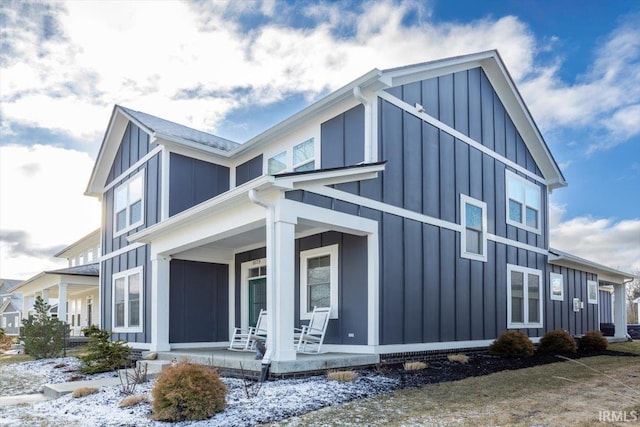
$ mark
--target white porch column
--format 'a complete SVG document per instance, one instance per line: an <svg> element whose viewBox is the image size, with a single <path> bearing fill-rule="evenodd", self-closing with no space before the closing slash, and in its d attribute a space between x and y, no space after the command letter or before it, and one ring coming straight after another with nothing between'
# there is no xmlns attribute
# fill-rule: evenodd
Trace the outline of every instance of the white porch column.
<svg viewBox="0 0 640 427"><path fill-rule="evenodd" d="M169 304L170 262L170 258L159 255L151 259L152 268L151 277L151 340L150 351L170 351L169 338Z"/></svg>
<svg viewBox="0 0 640 427"><path fill-rule="evenodd" d="M65 283L60 283L58 286L59 290L58 305L58 320L62 321L67 323L67 299L68 301L67 293L67 289L68 285ZM44 290L47 292L47 301L48 299L48 290Z"/></svg>
<svg viewBox="0 0 640 427"><path fill-rule="evenodd" d="M48 289L44 289L41 291L41 295L44 302L47 303L49 302L49 291Z"/></svg>
<svg viewBox="0 0 640 427"><path fill-rule="evenodd" d="M270 294L274 300L267 302L269 317L269 336L274 338L271 343L273 347L272 360L276 361L295 360L297 355L294 346L294 300L295 242L295 224L279 219L275 223L273 240L276 245L266 247L274 249L273 253L267 253L267 264L273 266L274 270L271 276L275 280L267 284L274 287L273 292L267 291L268 299ZM269 256L275 259L269 260Z"/></svg>
<svg viewBox="0 0 640 427"><path fill-rule="evenodd" d="M29 307L30 309L29 300L30 296L25 294L23 294L22 309L22 313L21 320L28 319L29 317ZM35 298L35 293L33 296L34 300Z"/></svg>
<svg viewBox="0 0 640 427"><path fill-rule="evenodd" d="M625 284L616 285L614 287L614 316L615 332L614 336L617 338L625 338L627 333L626 314L626 301Z"/></svg>

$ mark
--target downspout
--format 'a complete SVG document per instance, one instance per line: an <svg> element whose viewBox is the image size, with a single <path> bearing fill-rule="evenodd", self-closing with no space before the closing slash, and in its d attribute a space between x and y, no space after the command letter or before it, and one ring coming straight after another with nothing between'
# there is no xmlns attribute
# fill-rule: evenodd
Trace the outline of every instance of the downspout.
<svg viewBox="0 0 640 427"><path fill-rule="evenodd" d="M275 206L265 201L258 196L257 190L251 189L248 194L250 201L266 209L266 230L267 252L267 307L269 315L268 320L269 333L268 338L269 344L262 359L262 364L260 380L262 382L267 379L273 351L273 334L275 329L273 308L276 300L274 279L275 269L274 265L275 245L275 224L274 220L275 216Z"/></svg>
<svg viewBox="0 0 640 427"><path fill-rule="evenodd" d="M365 142L363 163L372 161L372 152L373 148L372 143L373 138L372 137L372 120L371 105L369 101L362 93L360 86L355 86L353 89L353 94L356 99L362 103L365 109L365 113L364 122L365 120L364 136Z"/></svg>

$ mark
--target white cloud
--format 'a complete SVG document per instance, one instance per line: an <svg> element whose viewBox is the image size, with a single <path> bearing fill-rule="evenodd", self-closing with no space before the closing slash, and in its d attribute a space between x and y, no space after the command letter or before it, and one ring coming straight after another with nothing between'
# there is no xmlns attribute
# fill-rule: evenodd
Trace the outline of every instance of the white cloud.
<svg viewBox="0 0 640 427"><path fill-rule="evenodd" d="M640 218L617 221L611 218L603 218L599 219L586 216L577 217L562 221L565 209L566 208L550 203L550 246L608 266L632 273L640 271Z"/></svg>
<svg viewBox="0 0 640 427"><path fill-rule="evenodd" d="M5 236L9 239L0 239L0 250L2 257L0 264L0 277L25 279L34 274L45 269L63 266L65 264L48 257L58 249L75 241L98 227L100 223L100 206L96 199L82 196L94 162L87 153L42 145L29 146L0 146L0 168L2 175L0 182L0 237Z"/></svg>

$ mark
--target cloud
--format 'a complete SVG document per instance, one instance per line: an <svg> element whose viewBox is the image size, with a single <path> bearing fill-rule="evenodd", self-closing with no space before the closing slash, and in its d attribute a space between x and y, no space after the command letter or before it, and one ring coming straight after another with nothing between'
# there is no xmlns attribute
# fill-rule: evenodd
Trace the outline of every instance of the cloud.
<svg viewBox="0 0 640 427"><path fill-rule="evenodd" d="M37 145L31 147L8 145L0 147L0 170L2 174L0 181L0 251L2 258L0 265L0 277L13 277L26 278L46 268L59 267L61 262L49 258L63 247L75 241L98 227L100 223L100 207L98 201L83 195L94 162L87 153L49 146Z"/></svg>
<svg viewBox="0 0 640 427"><path fill-rule="evenodd" d="M581 216L562 221L565 209L566 208L550 203L550 246L608 266L632 273L640 271L640 218L617 221L611 218L593 218L586 216Z"/></svg>

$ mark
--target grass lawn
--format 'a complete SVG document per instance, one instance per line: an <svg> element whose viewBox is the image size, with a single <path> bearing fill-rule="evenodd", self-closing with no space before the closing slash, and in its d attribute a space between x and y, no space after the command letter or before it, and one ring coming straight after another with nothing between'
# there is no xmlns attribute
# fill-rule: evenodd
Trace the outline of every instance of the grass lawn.
<svg viewBox="0 0 640 427"><path fill-rule="evenodd" d="M625 352L632 353L640 355L640 341L635 341L631 342L623 342L613 343L609 345L609 349L611 350Z"/></svg>
<svg viewBox="0 0 640 427"><path fill-rule="evenodd" d="M415 389L406 389L373 398L325 408L299 417L295 417L276 424L289 426L326 425L367 425L371 426L396 425L446 426L451 425L473 426L508 425L524 426L537 425L570 425L575 426L618 425L614 423L601 423L600 419L606 415L605 411L627 411L628 420L632 416L631 411L636 411L637 421L617 424L623 426L640 425L640 357L599 356L511 371L505 371L486 376L469 378L459 381L429 385ZM623 351L640 351L639 341ZM617 346L612 346L611 350L623 350Z"/></svg>

